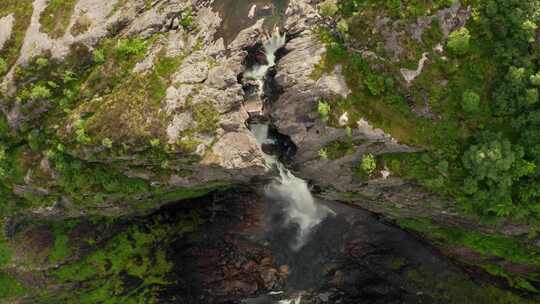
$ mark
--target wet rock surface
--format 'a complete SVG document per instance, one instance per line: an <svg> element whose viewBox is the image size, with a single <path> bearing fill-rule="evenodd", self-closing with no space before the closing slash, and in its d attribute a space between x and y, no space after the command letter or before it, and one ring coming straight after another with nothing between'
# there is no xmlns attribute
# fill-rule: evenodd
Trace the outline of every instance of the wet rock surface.
<svg viewBox="0 0 540 304"><path fill-rule="evenodd" d="M201 205L201 200L186 204L180 209L187 210L195 204L203 207L197 209L204 223L197 231L175 242L171 249L175 265L173 271L178 284L162 295L162 302L198 304L207 303L277 303L281 300L302 298L303 303L471 303L468 298L486 300L482 291L485 285L471 281L468 274L441 256L436 250L406 233L381 221L371 214L360 209L330 202L320 202L335 212L312 231L306 244L297 250L292 245L296 239L297 226L284 221L284 206L281 202L268 199L251 192L231 192L214 194L214 202Z"/></svg>

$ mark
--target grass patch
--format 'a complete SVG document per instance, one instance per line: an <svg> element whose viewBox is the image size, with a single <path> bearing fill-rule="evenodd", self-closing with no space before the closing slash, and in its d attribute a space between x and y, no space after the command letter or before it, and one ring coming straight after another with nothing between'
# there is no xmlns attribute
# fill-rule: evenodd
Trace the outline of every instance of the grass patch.
<svg viewBox="0 0 540 304"><path fill-rule="evenodd" d="M54 234L54 244L51 252L49 256L50 263L56 263L64 260L69 257L71 253L69 236L64 233L56 224L53 228Z"/></svg>
<svg viewBox="0 0 540 304"><path fill-rule="evenodd" d="M346 156L351 155L355 152L357 147L365 143L365 140L355 140L349 139L351 140L336 140L329 143L323 148L327 151L326 152L329 160L335 160Z"/></svg>
<svg viewBox="0 0 540 304"><path fill-rule="evenodd" d="M219 114L215 108L210 100L208 100L193 106L193 116L194 120L197 124L196 131L202 133L214 133L218 127L219 119Z"/></svg>
<svg viewBox="0 0 540 304"><path fill-rule="evenodd" d="M5 273L1 272L0 273L0 299L7 299L15 297L23 294L26 290L21 283L11 276Z"/></svg>
<svg viewBox="0 0 540 304"><path fill-rule="evenodd" d="M25 37L26 31L30 23L33 10L32 0L2 0L0 3L0 18L13 13L15 18L11 35L0 51L0 58L4 59L9 67L13 65L19 56L20 50ZM4 71L0 76L1 76L8 71Z"/></svg>
<svg viewBox="0 0 540 304"><path fill-rule="evenodd" d="M7 264L11 261L12 252L11 249L6 241L2 239L0 239L0 267L1 267Z"/></svg>
<svg viewBox="0 0 540 304"><path fill-rule="evenodd" d="M46 33L52 38L59 38L63 36L66 32L77 1L75 0L50 0L46 8L42 13L40 17L41 30Z"/></svg>

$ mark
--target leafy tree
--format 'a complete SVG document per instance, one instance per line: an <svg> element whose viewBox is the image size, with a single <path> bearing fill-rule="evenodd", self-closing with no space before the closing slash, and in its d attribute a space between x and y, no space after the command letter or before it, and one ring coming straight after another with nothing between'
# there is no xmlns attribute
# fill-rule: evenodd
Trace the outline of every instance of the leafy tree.
<svg viewBox="0 0 540 304"><path fill-rule="evenodd" d="M480 96L474 92L469 90L464 92L462 100L462 106L465 112L472 114L478 113L480 108Z"/></svg>
<svg viewBox="0 0 540 304"><path fill-rule="evenodd" d="M535 165L524 159L525 153L524 149L518 145L512 145L510 141L500 135L495 135L491 133L481 134L479 142L468 149L463 156L463 166L468 171L471 176L465 179L463 190L466 194L472 195L473 200L478 203L477 210L482 213L494 213L499 216L509 216L516 208L514 199L512 194L514 187L521 178L533 174L535 170Z"/></svg>
<svg viewBox="0 0 540 304"><path fill-rule="evenodd" d="M534 88L532 89L528 89L526 92L526 97L527 105L533 105L537 103L539 98L539 93L538 89Z"/></svg>
<svg viewBox="0 0 540 304"><path fill-rule="evenodd" d="M540 87L540 72L538 72L535 74L530 76L530 80L533 85L537 87Z"/></svg>
<svg viewBox="0 0 540 304"><path fill-rule="evenodd" d="M470 39L471 37L468 29L464 27L451 33L449 37L448 43L448 47L451 51L453 53L457 55L462 55L466 54L469 50L470 44Z"/></svg>

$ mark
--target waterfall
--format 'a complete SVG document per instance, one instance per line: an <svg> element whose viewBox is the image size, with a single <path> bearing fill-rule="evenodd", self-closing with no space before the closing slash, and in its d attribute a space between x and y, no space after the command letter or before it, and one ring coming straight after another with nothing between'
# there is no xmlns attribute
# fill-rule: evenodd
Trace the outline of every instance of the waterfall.
<svg viewBox="0 0 540 304"><path fill-rule="evenodd" d="M300 249L305 243L311 230L316 226L329 214L330 210L317 205L305 181L295 176L274 156L265 154L265 158L266 162L269 167L277 168L279 175L277 179L266 186L265 193L269 198L285 203L284 211L286 216L286 224L294 223L298 228L298 232L296 241L292 246L295 250ZM266 57L266 64L256 64L244 73L244 78L256 81L260 98L262 95L264 84L268 70L276 64L276 52L286 44L286 35L282 35L276 26L271 36L266 38L263 44ZM269 136L269 130L268 125L260 124L251 124L250 128L260 146L267 144L273 144L274 142Z"/></svg>
<svg viewBox="0 0 540 304"><path fill-rule="evenodd" d="M249 80L253 80L257 82L259 97L262 97L264 90L264 83L268 70L276 64L276 52L286 44L286 34L281 35L279 28L275 27L271 36L266 35L263 45L264 52L267 62L264 64L257 63L243 74L244 78Z"/></svg>
<svg viewBox="0 0 540 304"><path fill-rule="evenodd" d="M317 205L305 181L295 176L274 156L265 154L265 159L268 166L277 168L280 177L266 186L265 190L265 194L269 197L285 203L285 208L286 222L296 224L298 228L298 233L296 243L292 245L294 249L300 249L305 243L310 231L322 221L327 216L330 211ZM277 27L275 27L271 36L266 38L263 44L264 50L266 57L266 64L256 64L244 73L244 78L256 81L258 86L259 96L262 96L264 84L268 70L276 64L276 52L286 44L286 35L282 35ZM250 127L257 141L261 147L265 144L272 144L273 140L269 138L268 125L258 124L252 124Z"/></svg>
<svg viewBox="0 0 540 304"><path fill-rule="evenodd" d="M279 173L278 178L270 183L265 188L265 195L274 200L284 203L284 211L286 218L286 224L295 224L298 229L295 243L290 245L296 250L300 249L308 239L310 231L320 223L331 212L328 208L317 205L315 199L309 189L307 182L293 175L275 156L264 154L267 165L276 168ZM250 127L260 145L273 143L273 140L268 138L268 125L258 124L252 124Z"/></svg>

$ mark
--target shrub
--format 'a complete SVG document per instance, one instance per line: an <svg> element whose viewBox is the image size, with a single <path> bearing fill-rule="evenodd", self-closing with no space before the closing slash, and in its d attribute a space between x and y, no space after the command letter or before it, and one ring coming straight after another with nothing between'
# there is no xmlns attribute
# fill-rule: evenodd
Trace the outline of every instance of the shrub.
<svg viewBox="0 0 540 304"><path fill-rule="evenodd" d="M331 17L336 15L338 13L339 9L336 0L325 0L324 2L320 4L319 9L322 15L325 16Z"/></svg>
<svg viewBox="0 0 540 304"><path fill-rule="evenodd" d="M48 59L44 57L42 57L38 58L35 62L36 64L39 68L43 68L49 65L49 61Z"/></svg>
<svg viewBox="0 0 540 304"><path fill-rule="evenodd" d="M320 149L318 153L319 157L324 160L328 160L328 154L327 150L323 148L324 149Z"/></svg>
<svg viewBox="0 0 540 304"><path fill-rule="evenodd" d="M140 55L144 53L146 49L147 44L145 40L138 38L133 39L120 39L117 44L115 49L117 57L126 58L132 56Z"/></svg>
<svg viewBox="0 0 540 304"><path fill-rule="evenodd" d="M112 148L113 144L112 140L108 138L104 138L102 141L102 145L107 148L110 149Z"/></svg>
<svg viewBox="0 0 540 304"><path fill-rule="evenodd" d="M469 49L470 43L470 39L471 37L468 28L462 28L455 31L450 34L448 42L448 47L454 54L459 55L463 55L467 53Z"/></svg>
<svg viewBox="0 0 540 304"><path fill-rule="evenodd" d="M105 56L104 52L101 50L94 50L92 54L93 56L93 60L96 64L100 64L104 63L106 59Z"/></svg>
<svg viewBox="0 0 540 304"><path fill-rule="evenodd" d="M540 87L540 72L539 72L535 74L530 76L530 80L533 85L539 87Z"/></svg>
<svg viewBox="0 0 540 304"><path fill-rule="evenodd" d="M160 140L157 138L152 139L150 141L150 145L153 147L158 147L160 144Z"/></svg>
<svg viewBox="0 0 540 304"><path fill-rule="evenodd" d="M331 108L328 102L321 100L318 104L318 112L321 118L324 122L328 121Z"/></svg>
<svg viewBox="0 0 540 304"><path fill-rule="evenodd" d="M193 22L193 13L191 7L182 12L181 16L181 20L180 22L181 26L185 28L189 28L192 26Z"/></svg>
<svg viewBox="0 0 540 304"><path fill-rule="evenodd" d="M362 157L362 161L360 167L368 176L372 174L375 170L376 168L376 164L375 157L371 154L367 154Z"/></svg>
<svg viewBox="0 0 540 304"><path fill-rule="evenodd" d="M526 100L528 105L532 105L538 102L539 98L539 93L538 89L528 89L526 93Z"/></svg>
<svg viewBox="0 0 540 304"><path fill-rule="evenodd" d="M8 70L8 65L6 61L2 58L0 58L0 74L3 74L7 72Z"/></svg>
<svg viewBox="0 0 540 304"><path fill-rule="evenodd" d="M35 85L31 90L30 96L33 100L46 99L50 97L51 97L51 92L47 87L40 85Z"/></svg>

